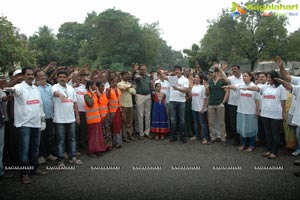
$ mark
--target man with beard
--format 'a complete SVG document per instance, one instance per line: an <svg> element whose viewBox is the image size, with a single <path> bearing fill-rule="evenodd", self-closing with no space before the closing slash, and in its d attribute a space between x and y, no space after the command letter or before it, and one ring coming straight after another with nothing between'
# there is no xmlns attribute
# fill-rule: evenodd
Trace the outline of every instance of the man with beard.
<svg viewBox="0 0 300 200"><path fill-rule="evenodd" d="M33 68L26 67L22 69L22 72L24 79L21 83L14 86L12 90L14 97L14 113L15 119L14 124L16 128L17 126L19 137L19 157L20 165L23 169L21 171L21 183L26 184L32 183L29 176L30 172L29 168L30 169L34 168L33 174L38 175L46 175L47 171L43 171L37 168L38 164L38 160L40 139L40 134L41 122L45 120L44 117L45 115L43 109L42 100L39 89L33 84L34 76L34 72Z"/></svg>

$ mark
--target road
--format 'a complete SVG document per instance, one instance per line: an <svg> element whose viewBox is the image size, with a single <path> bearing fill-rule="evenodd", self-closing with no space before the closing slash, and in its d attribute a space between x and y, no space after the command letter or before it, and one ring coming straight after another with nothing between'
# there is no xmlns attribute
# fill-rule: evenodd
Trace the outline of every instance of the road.
<svg viewBox="0 0 300 200"><path fill-rule="evenodd" d="M254 152L240 152L238 148L230 145L224 147L219 143L208 145L203 145L198 141L188 141L187 145L179 142L171 143L167 140L158 141L146 139L124 144L121 149L114 149L97 158L91 158L84 154L79 157L85 163L72 169L58 170L50 170L50 166L56 165L54 162L43 165L43 169L48 169L49 174L43 177L33 176L31 185L21 185L17 170L14 173L14 178L0 180L0 200L13 199L17 200L34 199L92 199L96 200L123 199L254 199L258 200L269 199L300 199L300 178L295 177L292 173L300 169L292 164L295 158L291 156L289 151L281 149L278 159L270 160L261 156L264 151L262 147L257 147Z"/></svg>

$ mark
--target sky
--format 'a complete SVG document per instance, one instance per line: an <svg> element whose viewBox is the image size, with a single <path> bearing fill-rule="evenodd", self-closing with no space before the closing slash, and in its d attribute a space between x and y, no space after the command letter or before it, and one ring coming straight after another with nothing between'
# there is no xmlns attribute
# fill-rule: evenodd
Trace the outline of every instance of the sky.
<svg viewBox="0 0 300 200"><path fill-rule="evenodd" d="M118 9L131 14L138 18L141 25L148 23L159 22L159 26L161 30L161 36L173 50L177 50L190 49L193 43L198 44L205 34L208 26L207 20L217 19L223 8L231 8L233 0L210 0L206 1L196 0L0 0L0 15L7 17L20 32L30 36L37 32L39 27L46 25L52 29L54 34L58 33L59 26L66 22L74 22L83 23L88 13L94 12L100 13L108 9L113 8ZM282 0L282 3L291 4L298 4L299 10L296 12L298 16L292 16L288 17L290 23L287 27L288 31L292 32L299 29L300 25L300 0ZM245 2L247 0L240 0L236 3Z"/></svg>

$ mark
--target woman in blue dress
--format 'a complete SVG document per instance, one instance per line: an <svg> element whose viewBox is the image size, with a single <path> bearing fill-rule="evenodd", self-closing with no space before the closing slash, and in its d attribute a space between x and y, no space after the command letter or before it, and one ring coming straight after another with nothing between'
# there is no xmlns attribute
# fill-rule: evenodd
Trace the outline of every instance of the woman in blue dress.
<svg viewBox="0 0 300 200"><path fill-rule="evenodd" d="M169 125L168 112L166 104L166 96L164 93L160 92L161 88L161 84L156 82L155 87L155 93L152 94L153 105L152 108L151 132L155 134L155 138L157 141L160 137L160 139L164 139L164 134L168 133L170 129L169 130Z"/></svg>

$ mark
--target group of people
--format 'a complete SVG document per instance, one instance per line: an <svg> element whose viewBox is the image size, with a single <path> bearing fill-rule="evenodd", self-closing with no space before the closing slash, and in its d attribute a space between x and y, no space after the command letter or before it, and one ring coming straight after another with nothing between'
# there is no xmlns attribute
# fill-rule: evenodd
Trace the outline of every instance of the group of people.
<svg viewBox="0 0 300 200"><path fill-rule="evenodd" d="M95 158L102 155L106 151L121 147L123 142L128 143L146 138L151 139L153 134L155 140L165 140L166 134L170 134L170 143L179 140L183 143L187 143L186 136L191 136L191 140L201 140L204 145L213 144L220 141L225 148L228 144L228 139L232 139L232 145L242 144L238 150L250 152L254 151L257 141L266 145L266 151L263 156L273 160L278 157L280 142L280 131L285 119L285 107L288 89L293 94L292 103L287 121L289 125L293 127L294 133L299 139L300 111L298 100L299 96L300 78L288 74L280 57L276 57L282 79L276 71L256 74L249 72L241 73L239 65L232 65L228 77L224 72L227 66L225 62L221 66L214 64L205 74L198 65L192 71L188 67L183 70L177 64L170 73L158 66L156 72L147 73L147 65L132 64L132 71L115 72L95 70L91 74L87 65L80 69L57 67L52 62L44 70L27 67L9 72L10 79L7 83L6 77L0 77L1 100L0 141L0 176L10 176L3 169L2 155L8 165L19 165L22 184L31 184L30 174L46 175L47 171L41 170L38 166L48 161L57 161L59 167L63 168L66 161L75 165L80 165L84 162L77 158L80 154L80 150L85 149L90 157ZM294 155L300 154L298 141L296 145ZM300 166L300 160L296 160L295 164Z"/></svg>

